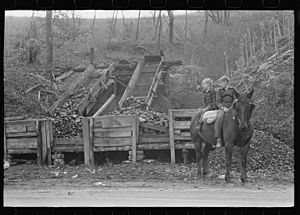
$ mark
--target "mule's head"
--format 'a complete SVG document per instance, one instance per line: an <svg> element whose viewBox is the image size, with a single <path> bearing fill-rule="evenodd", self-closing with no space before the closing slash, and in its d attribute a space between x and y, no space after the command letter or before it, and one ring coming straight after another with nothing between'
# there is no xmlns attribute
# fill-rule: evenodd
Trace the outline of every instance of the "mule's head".
<svg viewBox="0 0 300 215"><path fill-rule="evenodd" d="M242 130L247 130L245 129L249 128L249 121L251 117L252 111L254 110L255 106L256 105L252 104L250 100L253 95L254 91L253 88L250 92L244 95L237 95L237 99L234 103L233 105L233 109L235 109L237 114L237 119L239 124L239 128Z"/></svg>

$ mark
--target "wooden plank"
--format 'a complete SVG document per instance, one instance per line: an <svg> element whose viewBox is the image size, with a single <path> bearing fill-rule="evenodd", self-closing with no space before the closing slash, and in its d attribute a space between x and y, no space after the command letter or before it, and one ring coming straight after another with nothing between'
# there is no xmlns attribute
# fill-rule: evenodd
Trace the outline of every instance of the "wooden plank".
<svg viewBox="0 0 300 215"><path fill-rule="evenodd" d="M24 116L19 116L17 117L6 117L5 116L4 121L11 121L18 120L22 120L26 117Z"/></svg>
<svg viewBox="0 0 300 215"><path fill-rule="evenodd" d="M79 146L75 145L77 146L73 145L75 146L54 146L52 149L53 152L84 152L84 148L83 146Z"/></svg>
<svg viewBox="0 0 300 215"><path fill-rule="evenodd" d="M75 138L54 138L53 141L55 146L64 145L76 145L81 146L79 145L84 145L83 140L83 138L82 137L79 137Z"/></svg>
<svg viewBox="0 0 300 215"><path fill-rule="evenodd" d="M94 130L94 137L96 138L113 137L131 137L132 135L132 129L130 127L126 127L124 128L118 128L106 130L107 129L101 129Z"/></svg>
<svg viewBox="0 0 300 215"><path fill-rule="evenodd" d="M110 97L99 109L93 116L94 117L95 117L101 114L109 105L115 98L115 94L112 94Z"/></svg>
<svg viewBox="0 0 300 215"><path fill-rule="evenodd" d="M83 118L83 123L82 121L83 129L83 135L84 151L84 155L85 165L90 165L90 152L89 154L90 148L90 131L89 131L90 129L89 124L90 118L85 118L87 117Z"/></svg>
<svg viewBox="0 0 300 215"><path fill-rule="evenodd" d="M6 132L9 133L26 133L27 129L26 124L24 123L20 124L7 124L6 127Z"/></svg>
<svg viewBox="0 0 300 215"><path fill-rule="evenodd" d="M95 146L94 149L94 151L98 151L96 152L101 151L127 151L131 150L131 146L124 146L108 147L99 147Z"/></svg>
<svg viewBox="0 0 300 215"><path fill-rule="evenodd" d="M165 149L169 149L170 147L169 143L154 143L152 144L138 144L137 147L138 150L154 150Z"/></svg>
<svg viewBox="0 0 300 215"><path fill-rule="evenodd" d="M40 165L42 164L42 137L41 126L41 122L39 121L37 121L37 164Z"/></svg>
<svg viewBox="0 0 300 215"><path fill-rule="evenodd" d="M139 140L139 144L152 143L158 142L162 142L169 143L169 137L141 137L140 135Z"/></svg>
<svg viewBox="0 0 300 215"><path fill-rule="evenodd" d="M169 110L169 126L170 144L171 161L172 164L175 164L175 151L174 136L173 118L173 114L172 110Z"/></svg>
<svg viewBox="0 0 300 215"><path fill-rule="evenodd" d="M190 121L175 121L174 119L173 124L173 128L176 129L189 129L190 127Z"/></svg>
<svg viewBox="0 0 300 215"><path fill-rule="evenodd" d="M13 149L11 148L20 149L33 148L37 148L37 138L8 138L6 140L8 150L9 149Z"/></svg>
<svg viewBox="0 0 300 215"><path fill-rule="evenodd" d="M37 149L8 149L8 154L35 154L37 153Z"/></svg>
<svg viewBox="0 0 300 215"><path fill-rule="evenodd" d="M89 162L91 167L94 167L94 141L93 141L94 139L93 132L94 134L93 130L94 122L94 118L92 118L90 119L89 128L90 126L89 130L90 142L89 152L90 162Z"/></svg>
<svg viewBox="0 0 300 215"><path fill-rule="evenodd" d="M29 132L23 133L25 132L15 133L7 133L6 136L8 138L14 138L21 137L19 138L26 137L37 137L37 132L35 131L31 132Z"/></svg>
<svg viewBox="0 0 300 215"><path fill-rule="evenodd" d="M101 119L102 123L102 127L105 128L123 127L132 126L132 119L131 121L132 116L131 115L125 116L126 115L121 116L121 115L119 116L103 116ZM94 119L97 121L97 118Z"/></svg>
<svg viewBox="0 0 300 215"><path fill-rule="evenodd" d="M52 126L51 125L52 123L49 119L46 124L46 141L47 145L46 143L47 151L47 159L48 165L52 165L51 150L51 141L50 134L51 136L50 130L52 130Z"/></svg>
<svg viewBox="0 0 300 215"><path fill-rule="evenodd" d="M176 144L175 147L177 149L194 149L194 145L193 144L189 142L190 143L184 143Z"/></svg>
<svg viewBox="0 0 300 215"><path fill-rule="evenodd" d="M138 124L139 120L137 116L136 116L131 120L133 120L132 129L132 162L135 163L136 163L136 156L137 158L136 154L136 151L138 139L138 126L139 128Z"/></svg>
<svg viewBox="0 0 300 215"><path fill-rule="evenodd" d="M120 100L119 101L119 107L123 107L122 106L127 97L132 96L130 95L134 92L136 83L137 83L138 78L141 72L141 70L144 65L144 60L140 60L137 65L131 78L126 89L125 90Z"/></svg>
<svg viewBox="0 0 300 215"><path fill-rule="evenodd" d="M200 110L198 109L172 109L173 115L175 117L192 117Z"/></svg>
<svg viewBox="0 0 300 215"><path fill-rule="evenodd" d="M169 132L168 128L164 127L165 126L156 125L148 123L143 123L141 122L139 123L140 127L147 128L151 129L152 130L163 132Z"/></svg>
<svg viewBox="0 0 300 215"><path fill-rule="evenodd" d="M191 140L191 138L192 137L188 136L174 135L174 139L177 140Z"/></svg>
<svg viewBox="0 0 300 215"><path fill-rule="evenodd" d="M7 145L6 132L6 128L4 125L4 140L3 138L4 142L3 140L4 150L4 160L7 160L8 151L7 150Z"/></svg>
<svg viewBox="0 0 300 215"><path fill-rule="evenodd" d="M93 142L94 144L94 146L102 146L106 147L107 146L124 146L128 145L131 146L132 144L132 137L116 138L97 138L95 137Z"/></svg>
<svg viewBox="0 0 300 215"><path fill-rule="evenodd" d="M46 159L47 153L47 144L46 140L47 142L46 134L47 130L46 132L46 121L42 121L40 122L41 124L41 133L42 153L41 155L42 163L44 163Z"/></svg>

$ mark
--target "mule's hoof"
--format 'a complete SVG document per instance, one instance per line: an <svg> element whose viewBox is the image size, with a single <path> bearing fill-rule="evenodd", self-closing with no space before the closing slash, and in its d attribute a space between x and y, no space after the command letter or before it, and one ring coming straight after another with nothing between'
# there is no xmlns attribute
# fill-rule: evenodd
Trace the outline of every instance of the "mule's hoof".
<svg viewBox="0 0 300 215"><path fill-rule="evenodd" d="M245 184L247 182L246 178L240 178L240 182L243 184Z"/></svg>

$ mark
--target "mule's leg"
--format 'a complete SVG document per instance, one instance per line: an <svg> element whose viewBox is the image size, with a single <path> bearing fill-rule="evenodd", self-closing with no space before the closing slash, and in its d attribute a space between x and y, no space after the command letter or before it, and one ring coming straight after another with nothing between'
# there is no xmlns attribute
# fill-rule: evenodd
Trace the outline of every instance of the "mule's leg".
<svg viewBox="0 0 300 215"><path fill-rule="evenodd" d="M194 146L196 154L196 157L197 169L198 167L197 172L197 176L201 177L202 176L201 165L202 154L201 150L202 146L202 141L199 137L199 139L197 139L197 142L193 142L194 144Z"/></svg>
<svg viewBox="0 0 300 215"><path fill-rule="evenodd" d="M209 152L211 151L212 145L208 143L205 143L205 144L202 154L203 152L202 157L203 173L203 177L205 177L208 173L209 172L208 167L208 160Z"/></svg>
<svg viewBox="0 0 300 215"><path fill-rule="evenodd" d="M240 164L241 172L241 179L242 183L245 183L247 178L247 166L246 168L247 162L247 156L250 144L250 142L248 142L245 146L241 147L240 148L240 155L241 163L240 161L241 166Z"/></svg>
<svg viewBox="0 0 300 215"><path fill-rule="evenodd" d="M233 145L232 143L227 142L226 144L225 142L225 146L226 162L226 169L225 178L226 182L230 182L232 180L230 180L231 164L232 157Z"/></svg>

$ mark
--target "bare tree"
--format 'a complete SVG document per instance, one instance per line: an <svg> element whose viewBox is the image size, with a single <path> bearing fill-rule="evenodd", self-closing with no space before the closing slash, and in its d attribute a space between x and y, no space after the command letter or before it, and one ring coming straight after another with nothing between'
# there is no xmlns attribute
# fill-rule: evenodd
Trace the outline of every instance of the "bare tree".
<svg viewBox="0 0 300 215"><path fill-rule="evenodd" d="M172 52L173 44L173 34L174 18L173 11L169 10L168 12L169 20L169 44L171 52Z"/></svg>
<svg viewBox="0 0 300 215"><path fill-rule="evenodd" d="M136 31L135 38L135 42L137 42L139 38L139 26L140 18L141 10L139 10L138 18L137 23Z"/></svg>
<svg viewBox="0 0 300 215"><path fill-rule="evenodd" d="M161 12L160 10L158 18L159 26L158 34L157 43L157 48L159 51L161 43L161 38L162 24L162 19Z"/></svg>
<svg viewBox="0 0 300 215"><path fill-rule="evenodd" d="M46 60L47 58L47 63L48 67L52 69L53 59L53 40L52 23L52 11L50 10L48 11L46 11L46 32L47 50L47 55Z"/></svg>

